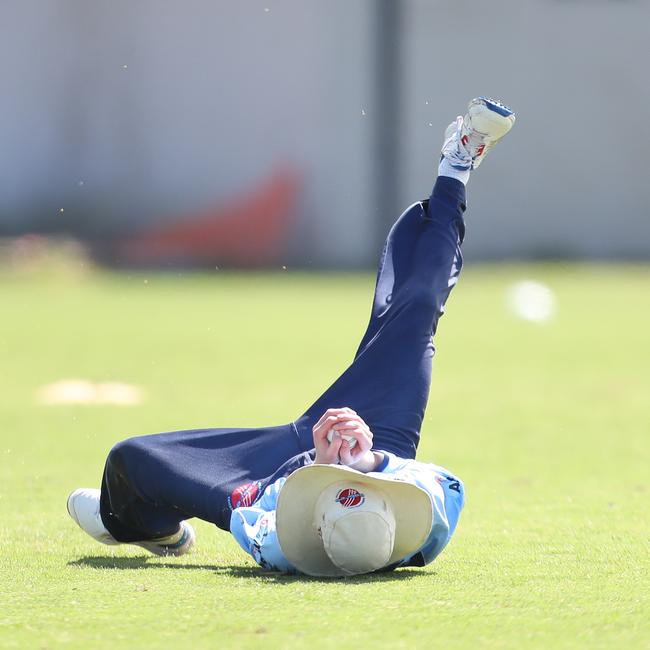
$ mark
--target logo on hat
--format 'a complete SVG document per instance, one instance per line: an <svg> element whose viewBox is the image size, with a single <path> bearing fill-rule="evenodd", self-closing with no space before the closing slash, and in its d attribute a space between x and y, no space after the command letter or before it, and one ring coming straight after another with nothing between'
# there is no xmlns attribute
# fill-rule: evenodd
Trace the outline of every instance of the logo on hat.
<svg viewBox="0 0 650 650"><path fill-rule="evenodd" d="M365 501L365 495L354 488L343 488L337 494L335 500L338 504L345 508L355 508L361 506Z"/></svg>

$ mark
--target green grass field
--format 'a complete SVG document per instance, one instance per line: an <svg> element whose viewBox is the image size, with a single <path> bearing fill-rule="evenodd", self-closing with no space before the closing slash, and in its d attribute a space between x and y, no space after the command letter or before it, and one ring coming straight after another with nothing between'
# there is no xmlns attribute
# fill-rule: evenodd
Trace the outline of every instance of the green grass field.
<svg viewBox="0 0 650 650"><path fill-rule="evenodd" d="M128 435L194 427L278 424L294 418L347 366L367 321L373 282L372 275L224 274L117 275L95 272L76 274L56 269L38 273L0 272L2 323L0 330L0 648L352 648L650 648L650 267L475 266L467 268L440 324L432 393L418 457L449 466L465 480L468 502L453 542L432 566L386 575L331 581L262 574L229 535L199 521L196 552L181 559L154 558L135 547L104 547L85 536L67 516L64 499L77 486L98 486L105 454L114 443ZM139 406L41 406L34 397L39 386L64 378L126 381L147 391ZM554 320L542 326L515 319L503 305L507 285L526 276L547 283L557 294L560 309Z"/></svg>

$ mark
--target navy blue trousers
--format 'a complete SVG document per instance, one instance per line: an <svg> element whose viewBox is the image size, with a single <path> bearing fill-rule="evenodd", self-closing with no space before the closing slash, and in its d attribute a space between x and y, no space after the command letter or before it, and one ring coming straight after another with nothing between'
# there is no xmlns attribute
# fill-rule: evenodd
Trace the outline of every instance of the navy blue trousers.
<svg viewBox="0 0 650 650"><path fill-rule="evenodd" d="M115 445L107 457L101 491L101 515L107 529L120 542L138 541L173 534L182 520L197 516L228 531L232 507L251 504L269 483L308 463L313 457L312 427L327 408L349 406L365 420L374 434L374 449L389 451L405 458L415 458L429 392L433 353L433 338L446 301L457 280L462 264L460 246L464 236L465 186L455 179L438 177L430 199L413 205L403 213L390 231L380 261L370 321L352 364L306 412L292 423L276 427L251 429L227 428L182 431L130 438Z"/></svg>

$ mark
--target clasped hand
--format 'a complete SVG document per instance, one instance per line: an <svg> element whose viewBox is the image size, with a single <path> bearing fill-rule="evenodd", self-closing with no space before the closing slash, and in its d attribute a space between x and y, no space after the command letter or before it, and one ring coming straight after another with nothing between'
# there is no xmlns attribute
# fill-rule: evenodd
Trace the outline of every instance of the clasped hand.
<svg viewBox="0 0 650 650"><path fill-rule="evenodd" d="M313 428L313 437L316 453L315 464L342 464L364 471L371 471L376 464L374 455L371 451L373 439L373 435L369 427L355 411L347 407L328 409L322 416ZM356 445L352 446L341 436L352 436L356 441ZM327 436L330 430L334 430L331 442L328 441Z"/></svg>

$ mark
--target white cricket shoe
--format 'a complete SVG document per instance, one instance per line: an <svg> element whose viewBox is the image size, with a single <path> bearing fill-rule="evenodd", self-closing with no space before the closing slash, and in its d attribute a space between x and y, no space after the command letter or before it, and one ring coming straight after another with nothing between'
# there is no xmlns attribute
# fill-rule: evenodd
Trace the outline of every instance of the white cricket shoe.
<svg viewBox="0 0 650 650"><path fill-rule="evenodd" d="M100 513L100 489L80 488L70 494L67 501L67 511L78 526L97 541L107 545L117 545L122 543L114 539L104 525ZM154 554L162 556L179 556L188 553L194 545L196 537L193 527L187 521L182 521L178 532L163 538L130 543L144 548Z"/></svg>
<svg viewBox="0 0 650 650"><path fill-rule="evenodd" d="M100 489L80 488L70 494L67 501L67 509L69 514L79 527L96 540L101 543L109 545L116 545L120 543L116 541L105 527L100 515Z"/></svg>
<svg viewBox="0 0 650 650"><path fill-rule="evenodd" d="M486 97L480 97L470 101L466 117L459 116L447 128L445 132L445 139L442 149L442 156L448 160L452 167L461 170L475 169L480 165L488 151L503 137L509 132L515 121L515 115L512 110L500 102Z"/></svg>

